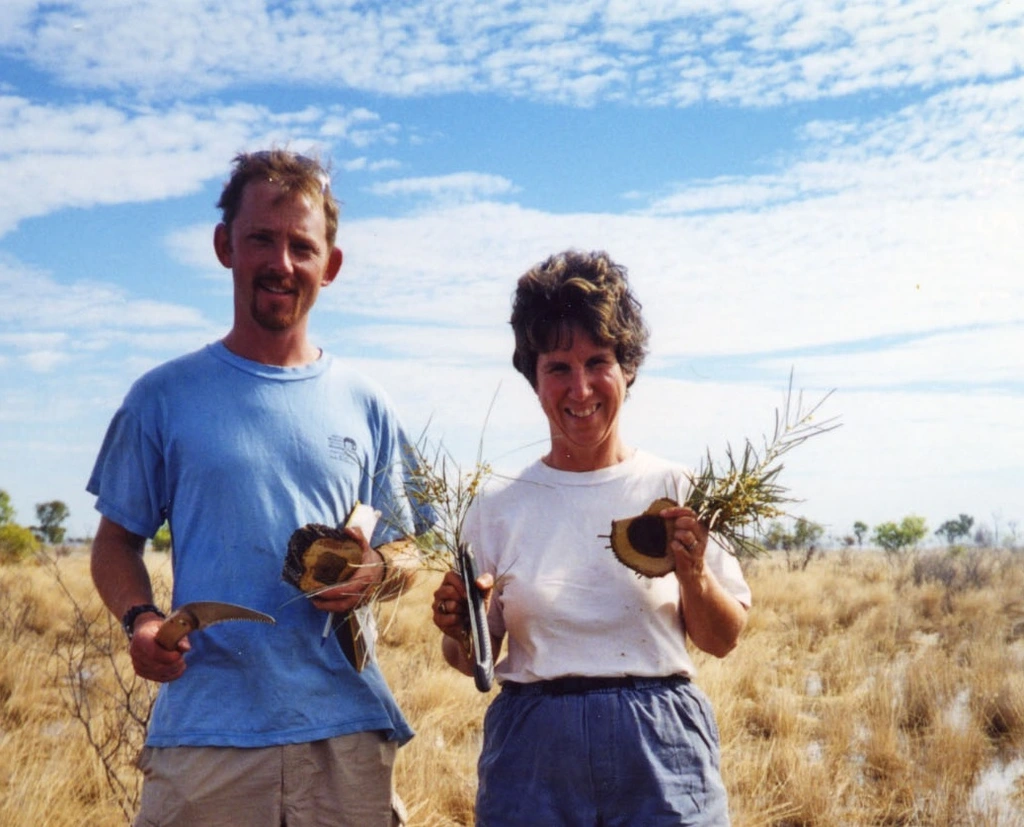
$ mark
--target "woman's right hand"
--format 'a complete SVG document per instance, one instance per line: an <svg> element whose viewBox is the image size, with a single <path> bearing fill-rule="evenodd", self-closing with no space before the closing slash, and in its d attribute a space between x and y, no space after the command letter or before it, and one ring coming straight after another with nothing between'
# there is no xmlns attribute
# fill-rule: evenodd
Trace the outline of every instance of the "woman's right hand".
<svg viewBox="0 0 1024 827"><path fill-rule="evenodd" d="M444 576L439 587L434 591L432 607L434 624L445 634L461 642L465 640L469 625L468 604L465 587L461 577L457 572L449 571ZM482 574L477 580L477 585L484 594L486 604L489 600L489 594L493 585L493 577L489 574Z"/></svg>

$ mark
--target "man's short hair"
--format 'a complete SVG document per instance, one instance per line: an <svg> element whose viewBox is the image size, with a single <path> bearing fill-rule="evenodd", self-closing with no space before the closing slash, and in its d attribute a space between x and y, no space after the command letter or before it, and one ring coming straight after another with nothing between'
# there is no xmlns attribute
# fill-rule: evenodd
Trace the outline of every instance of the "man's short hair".
<svg viewBox="0 0 1024 827"><path fill-rule="evenodd" d="M511 323L515 336L514 367L527 378L533 388L537 387L536 368L539 354L571 346L572 329L576 327L585 332L597 343L614 349L618 361L631 385L646 355L649 332L642 317L640 304L629 288L626 268L617 264L604 252L583 252L569 250L550 257L520 276L514 296Z"/></svg>
<svg viewBox="0 0 1024 827"><path fill-rule="evenodd" d="M326 237L329 246L334 248L338 225L339 207L331 191L329 172L318 159L282 149L237 154L233 160L233 171L223 189L217 206L222 212L222 220L229 230L240 209L245 186L253 181L259 180L272 182L288 193L300 193L322 203L325 215Z"/></svg>

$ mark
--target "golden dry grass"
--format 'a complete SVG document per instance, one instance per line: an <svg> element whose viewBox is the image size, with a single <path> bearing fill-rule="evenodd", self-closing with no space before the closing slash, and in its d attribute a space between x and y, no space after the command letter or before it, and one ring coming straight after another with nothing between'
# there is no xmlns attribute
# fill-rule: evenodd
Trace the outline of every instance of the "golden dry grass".
<svg viewBox="0 0 1024 827"><path fill-rule="evenodd" d="M804 571L790 571L783 560L768 558L746 564L756 603L740 646L725 661L699 656L699 683L713 700L722 733L723 768L736 827L833 827L837 825L926 825L930 827L1022 827L1024 819L1024 556L985 551L952 558L940 552L894 561L870 554L836 553L815 559ZM137 777L130 764L141 727L127 718L128 701L144 708L152 686L132 682L119 629L109 623L90 586L85 556L59 558L59 580L52 565L0 566L0 825L122 825L137 793ZM410 593L384 609L380 657L386 675L418 734L399 754L396 780L415 826L470 825L482 718L490 698L442 663L437 632L429 621L429 599L439 575L427 573ZM150 554L156 577L165 582L166 557Z"/></svg>

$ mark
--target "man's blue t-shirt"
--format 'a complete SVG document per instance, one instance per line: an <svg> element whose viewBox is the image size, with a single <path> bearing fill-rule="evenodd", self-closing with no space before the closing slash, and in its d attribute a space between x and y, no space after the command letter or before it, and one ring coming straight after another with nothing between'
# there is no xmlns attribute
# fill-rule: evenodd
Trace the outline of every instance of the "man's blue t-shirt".
<svg viewBox="0 0 1024 827"><path fill-rule="evenodd" d="M333 635L320 645L325 616L280 577L291 532L309 523L341 526L357 500L382 512L372 545L420 532L427 526L407 494L408 443L396 416L381 389L325 354L312 365L295 368L269 366L242 359L217 343L151 370L134 384L111 423L87 487L102 515L138 535L152 537L167 518L173 541L173 607L201 599L237 603L275 616L276 625L241 622L222 623L191 636L187 672L178 680L162 685L149 723L148 746L220 746L255 747L317 740L360 731L376 730L401 743L413 736L375 662L356 673Z"/></svg>

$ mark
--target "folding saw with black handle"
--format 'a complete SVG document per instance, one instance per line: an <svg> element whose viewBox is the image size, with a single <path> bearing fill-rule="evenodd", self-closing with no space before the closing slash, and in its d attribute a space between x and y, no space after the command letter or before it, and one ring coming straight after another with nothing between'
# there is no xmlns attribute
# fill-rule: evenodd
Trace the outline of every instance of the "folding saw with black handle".
<svg viewBox="0 0 1024 827"><path fill-rule="evenodd" d="M457 547L456 564L465 586L468 601L469 629L474 665L474 678L477 689L482 692L490 691L494 676L490 633L488 628L484 598L476 582L477 574L475 558L468 543L462 543Z"/></svg>

